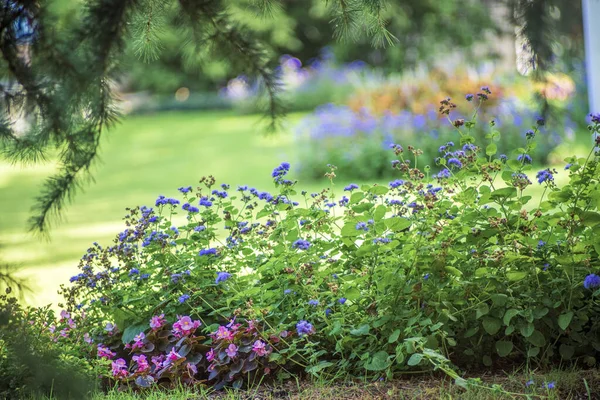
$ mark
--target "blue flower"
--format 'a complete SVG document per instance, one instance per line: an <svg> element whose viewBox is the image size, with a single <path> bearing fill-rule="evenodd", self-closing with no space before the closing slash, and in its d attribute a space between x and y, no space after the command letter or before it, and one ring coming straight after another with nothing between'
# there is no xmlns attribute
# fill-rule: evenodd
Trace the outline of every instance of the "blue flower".
<svg viewBox="0 0 600 400"><path fill-rule="evenodd" d="M292 292L291 289L285 289L284 291L284 295L285 293L286 295L291 293Z"/></svg>
<svg viewBox="0 0 600 400"><path fill-rule="evenodd" d="M545 385L546 390L547 389L554 389L555 387L555 382L553 381L550 382Z"/></svg>
<svg viewBox="0 0 600 400"><path fill-rule="evenodd" d="M518 161L523 163L524 164L531 164L532 162L532 157L527 154L522 154L517 157L517 159Z"/></svg>
<svg viewBox="0 0 600 400"><path fill-rule="evenodd" d="M470 143L468 143L463 146L463 151L466 152L470 151L474 151L476 150L476 146Z"/></svg>
<svg viewBox="0 0 600 400"><path fill-rule="evenodd" d="M548 169L540 171L539 171L536 176L537 179L540 184L543 184L541 183L545 182L553 181L553 176L552 172Z"/></svg>
<svg viewBox="0 0 600 400"><path fill-rule="evenodd" d="M246 191L248 190L248 186L244 185L242 186L238 186L237 190L240 191Z"/></svg>
<svg viewBox="0 0 600 400"><path fill-rule="evenodd" d="M276 183L280 183L282 179L283 176L287 175L290 169L290 164L286 162L283 162L277 167L272 171L272 177L276 179L275 180Z"/></svg>
<svg viewBox="0 0 600 400"><path fill-rule="evenodd" d="M349 199L345 196L343 196L341 200L338 203L340 207L343 207L349 204Z"/></svg>
<svg viewBox="0 0 600 400"><path fill-rule="evenodd" d="M139 274L139 269L135 268L134 268L130 270L129 275L130 276Z"/></svg>
<svg viewBox="0 0 600 400"><path fill-rule="evenodd" d="M367 225L367 223L363 222L358 222L355 227L357 231L358 230L361 230L368 231L369 229Z"/></svg>
<svg viewBox="0 0 600 400"><path fill-rule="evenodd" d="M195 232L201 232L205 230L207 228L203 225L198 225L200 226L196 226L194 229Z"/></svg>
<svg viewBox="0 0 600 400"><path fill-rule="evenodd" d="M199 209L197 207L193 206L188 203L184 203L186 204L183 204L182 208L190 213L195 213L199 212Z"/></svg>
<svg viewBox="0 0 600 400"><path fill-rule="evenodd" d="M298 239L293 243L292 247L296 249L304 250L308 250L311 244L307 241L302 239Z"/></svg>
<svg viewBox="0 0 600 400"><path fill-rule="evenodd" d="M435 176L435 177L439 179L446 179L451 177L451 172L446 168L442 170Z"/></svg>
<svg viewBox="0 0 600 400"><path fill-rule="evenodd" d="M317 300L311 299L313 300L309 300L308 303L310 306L314 306L315 307L319 305L319 301Z"/></svg>
<svg viewBox="0 0 600 400"><path fill-rule="evenodd" d="M175 273L171 275L171 281L175 284L179 283L180 280L182 280L182 275L178 273Z"/></svg>
<svg viewBox="0 0 600 400"><path fill-rule="evenodd" d="M595 274L589 274L584 280L583 286L587 289L594 289L592 288L600 287L600 276L599 276Z"/></svg>
<svg viewBox="0 0 600 400"><path fill-rule="evenodd" d="M187 193L191 191L192 190L192 186L187 186L189 187L181 187L177 189L182 193Z"/></svg>
<svg viewBox="0 0 600 400"><path fill-rule="evenodd" d="M452 167L453 166L460 169L461 168L463 167L463 163L462 165L461 161L456 158L450 158L448 161L448 165Z"/></svg>
<svg viewBox="0 0 600 400"><path fill-rule="evenodd" d="M542 117L537 117L536 120L536 124L539 126L544 126L545 124L545 119Z"/></svg>
<svg viewBox="0 0 600 400"><path fill-rule="evenodd" d="M567 170L571 168L572 164L573 163L569 163L567 164L566 164L564 169Z"/></svg>
<svg viewBox="0 0 600 400"><path fill-rule="evenodd" d="M338 301L339 303L343 305L348 300L345 298L340 298Z"/></svg>
<svg viewBox="0 0 600 400"><path fill-rule="evenodd" d="M329 308L328 307L325 311L325 314L327 318L331 313L333 311Z"/></svg>
<svg viewBox="0 0 600 400"><path fill-rule="evenodd" d="M227 272L218 272L217 277L215 281L216 284L218 284L227 280L231 277L231 274Z"/></svg>
<svg viewBox="0 0 600 400"><path fill-rule="evenodd" d="M219 191L215 189L215 190L212 191L212 194L220 198L226 198L228 196L227 192L223 191Z"/></svg>
<svg viewBox="0 0 600 400"><path fill-rule="evenodd" d="M428 280L430 278L430 274L428 273L426 274L425 274L423 278L424 280Z"/></svg>
<svg viewBox="0 0 600 400"><path fill-rule="evenodd" d="M199 205L207 207L211 207L213 205L212 201L209 200L208 197L205 196L201 198L199 202Z"/></svg>
<svg viewBox="0 0 600 400"><path fill-rule="evenodd" d="M314 330L313 325L308 322L304 320L300 320L296 325L297 332L299 336L308 335L312 334Z"/></svg>
<svg viewBox="0 0 600 400"><path fill-rule="evenodd" d="M175 235L179 235L180 232L179 231L177 227L173 226L169 229L175 233Z"/></svg>
<svg viewBox="0 0 600 400"><path fill-rule="evenodd" d="M465 97L468 102L469 100L469 102L473 100L474 96L473 94L467 94Z"/></svg>
<svg viewBox="0 0 600 400"><path fill-rule="evenodd" d="M184 294L180 296L178 300L180 302L178 303L183 303L189 299L191 297L187 294Z"/></svg>
<svg viewBox="0 0 600 400"><path fill-rule="evenodd" d="M530 380L526 382L525 385L527 387L528 387L535 384L536 383L532 380Z"/></svg>
<svg viewBox="0 0 600 400"><path fill-rule="evenodd" d="M147 279L151 276L150 275L149 273L145 273L141 275L140 274L140 279L145 280L143 279Z"/></svg>
<svg viewBox="0 0 600 400"><path fill-rule="evenodd" d="M439 147L438 152L443 153L441 152L446 152L447 148L447 146L443 145Z"/></svg>
<svg viewBox="0 0 600 400"><path fill-rule="evenodd" d="M499 157L499 158L504 164L508 159L508 158L505 154L501 154Z"/></svg>
<svg viewBox="0 0 600 400"><path fill-rule="evenodd" d="M344 188L344 191L351 191L355 189L358 189L358 185L357 185L353 183L352 183L348 185Z"/></svg>
<svg viewBox="0 0 600 400"><path fill-rule="evenodd" d="M199 252L199 256L212 255L217 255L217 252L216 248L210 248L206 249L203 249Z"/></svg>
<svg viewBox="0 0 600 400"><path fill-rule="evenodd" d="M527 139L533 139L535 136L535 132L532 130L527 130L525 134Z"/></svg>
<svg viewBox="0 0 600 400"><path fill-rule="evenodd" d="M539 249L540 249L546 245L546 242L542 240L539 240L537 247Z"/></svg>
<svg viewBox="0 0 600 400"><path fill-rule="evenodd" d="M390 187L393 188L398 188L400 186L404 185L405 181L400 179L396 179L398 180L391 181L389 184Z"/></svg>

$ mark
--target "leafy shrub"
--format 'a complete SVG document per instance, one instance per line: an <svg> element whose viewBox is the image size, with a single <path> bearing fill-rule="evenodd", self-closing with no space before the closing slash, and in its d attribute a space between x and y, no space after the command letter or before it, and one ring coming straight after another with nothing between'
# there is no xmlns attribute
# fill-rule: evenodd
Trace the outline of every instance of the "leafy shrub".
<svg viewBox="0 0 600 400"><path fill-rule="evenodd" d="M23 309L15 298L4 295L0 297L0 397L13 399L33 395L53 396L58 399L82 399L87 398L95 386L89 363L85 362L78 346L72 346L64 340L57 339L68 337L68 328L64 328L59 332L49 328L54 320L53 312L48 307ZM75 327L75 320L65 321L65 325Z"/></svg>
<svg viewBox="0 0 600 400"><path fill-rule="evenodd" d="M363 100L370 97L366 94L360 95L361 102L350 100L348 105L327 104L316 109L314 113L304 118L296 128L296 140L301 149L299 158L300 164L300 173L304 176L315 179L322 177L329 163L338 166L337 175L343 179L377 179L393 176L388 167L393 158L388 149L389 144L398 142L409 143L423 151L424 156L419 161L423 160L427 163L436 157L440 143L455 140L455 128L443 120L447 117L453 122L473 113L463 106L451 110L448 116L441 115L433 108L423 109L418 101L410 102L411 97L429 97L431 88L418 92L421 88L408 85L406 92L393 85L389 92L398 93L396 97L383 95L383 106L377 104L377 98L371 102ZM477 94L485 97L475 97L472 101L479 104L475 112L483 118L491 118L490 124L486 126L471 125L468 130L478 143L485 141L486 136L502 129L504 135L495 135L498 152L507 153L513 149L515 141L525 139L528 129L524 121L535 120L537 114L534 110L510 97L495 100L483 90ZM556 129L539 128L541 135L537 138L536 147L529 151L536 165L544 165L548 160L552 150L564 141L573 141L576 127L569 118L553 117L552 122ZM505 90L500 85L490 89L485 87L488 91ZM456 88L448 87L449 92L455 93ZM376 91L372 96L379 96ZM355 106L361 104L360 109ZM458 82L456 86L462 87Z"/></svg>
<svg viewBox="0 0 600 400"><path fill-rule="evenodd" d="M413 369L442 369L463 383L451 364L464 368L510 362L541 366L562 360L596 365L600 344L600 267L598 239L600 232L600 151L594 146L586 158L570 157L564 171L543 169L533 177L529 158L545 121L538 119L520 147L506 155L497 155L498 130L487 134L483 144L470 133L477 122L473 119L452 121L456 131L455 142L446 142L435 161L440 171L434 174L428 167L420 169L421 149L394 144L390 147L396 158L391 164L398 175L389 185L349 184L339 196L328 188L318 193L296 192L296 182L289 180L290 164L283 163L272 171L277 192L272 194L243 186L231 191L228 184L217 186L213 177L203 178L198 187L180 187L182 199L159 197L152 208L146 206L128 210L126 226L110 248L95 244L80 261L81 271L64 290L68 311L87 315L78 326L103 346L112 345L123 361L117 364L119 380L137 378L133 361L135 337L143 331L145 338L140 351L167 357L170 352L186 353L172 376L184 380L209 379L218 386L266 379L273 369L275 378L284 379L299 370L334 377L350 375L379 377ZM171 335L176 325L149 333L148 319L161 314L171 323L186 315L201 323L186 337ZM532 179L544 189L533 205ZM446 115L457 106L444 99L439 110ZM591 132L600 133L600 116L592 116ZM559 188L555 181L557 174L568 175L569 183ZM104 328L107 323L121 332L108 339ZM192 374L189 364L203 367ZM327 176L334 181L334 167ZM194 336L197 330L208 337Z"/></svg>

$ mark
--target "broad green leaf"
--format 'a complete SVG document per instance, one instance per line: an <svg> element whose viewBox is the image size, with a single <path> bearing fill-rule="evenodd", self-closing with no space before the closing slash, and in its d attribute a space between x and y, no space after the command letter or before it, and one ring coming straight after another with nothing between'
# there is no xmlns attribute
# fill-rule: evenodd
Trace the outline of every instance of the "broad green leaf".
<svg viewBox="0 0 600 400"><path fill-rule="evenodd" d="M514 316L519 314L519 310L514 310L516 309L512 308L511 309L506 311L504 314L504 320L503 318L504 325L509 326L510 324L510 320L513 319Z"/></svg>
<svg viewBox="0 0 600 400"><path fill-rule="evenodd" d="M484 355L482 358L483 364L488 367L492 366L493 363L491 357L488 355Z"/></svg>
<svg viewBox="0 0 600 400"><path fill-rule="evenodd" d="M528 357L535 357L539 354L540 350L540 348L538 347L533 347L529 349L527 353Z"/></svg>
<svg viewBox="0 0 600 400"><path fill-rule="evenodd" d="M393 343L397 341L399 337L401 332L400 329L396 329L389 337L388 339L388 343Z"/></svg>
<svg viewBox="0 0 600 400"><path fill-rule="evenodd" d="M454 267L450 266L446 266L445 269L446 271L455 276L458 277L462 276L463 274L461 271Z"/></svg>
<svg viewBox="0 0 600 400"><path fill-rule="evenodd" d="M485 303L481 303L476 309L476 319L478 319L485 315L487 315L489 312L489 306Z"/></svg>
<svg viewBox="0 0 600 400"><path fill-rule="evenodd" d="M495 155L497 151L497 145L494 143L490 143L486 148L486 155L491 156Z"/></svg>
<svg viewBox="0 0 600 400"><path fill-rule="evenodd" d="M359 328L351 330L350 333L351 335L358 336L368 335L370 331L370 326L367 324L363 324L365 325L361 325Z"/></svg>
<svg viewBox="0 0 600 400"><path fill-rule="evenodd" d="M512 352L513 348L513 343L510 341L497 341L496 344L496 348L497 352L501 357L505 357L509 355Z"/></svg>
<svg viewBox="0 0 600 400"><path fill-rule="evenodd" d="M564 344L561 344L559 348L559 352L562 358L566 360L568 360L572 358L575 352L575 347L573 346L568 345Z"/></svg>
<svg viewBox="0 0 600 400"><path fill-rule="evenodd" d="M411 366L415 366L419 364L422 360L423 359L423 355L420 353L413 353L407 362L408 365Z"/></svg>
<svg viewBox="0 0 600 400"><path fill-rule="evenodd" d="M389 229L395 232L398 232L410 227L411 223L408 219L400 217L392 217L394 218L389 218L384 220L387 227Z"/></svg>
<svg viewBox="0 0 600 400"><path fill-rule="evenodd" d="M494 199L498 199L515 197L517 195L517 191L516 188L512 187L508 187L499 189L493 191L490 196Z"/></svg>
<svg viewBox="0 0 600 400"><path fill-rule="evenodd" d="M545 346L546 342L544 335L539 331L538 330L534 330L534 332L527 339L530 343L538 347L542 347Z"/></svg>
<svg viewBox="0 0 600 400"><path fill-rule="evenodd" d="M317 364L313 366L306 367L306 371L311 374L316 374L325 368L335 365L331 362L326 361L322 361Z"/></svg>
<svg viewBox="0 0 600 400"><path fill-rule="evenodd" d="M558 318L558 323L559 327L563 330L566 330L570 324L574 315L573 311L568 311L568 312L561 314Z"/></svg>
<svg viewBox="0 0 600 400"><path fill-rule="evenodd" d="M530 322L520 327L520 331L523 337L524 336L525 338L529 338L533 333L535 329L534 325Z"/></svg>
<svg viewBox="0 0 600 400"><path fill-rule="evenodd" d="M503 294L494 294L490 296L492 301L494 304L494 306L501 307L502 307L506 304L508 297L507 295Z"/></svg>
<svg viewBox="0 0 600 400"><path fill-rule="evenodd" d="M365 369L372 371L380 371L384 370L388 368L390 364L388 352L384 351L379 351L374 354L370 362L365 365Z"/></svg>
<svg viewBox="0 0 600 400"><path fill-rule="evenodd" d="M507 279L511 281L518 281L524 279L527 275L527 273L525 272L507 272L506 275Z"/></svg>
<svg viewBox="0 0 600 400"><path fill-rule="evenodd" d="M494 335L499 331L501 327L501 323L499 319L491 317L485 316L482 322L482 323L485 330L489 335Z"/></svg>
<svg viewBox="0 0 600 400"><path fill-rule="evenodd" d="M123 332L122 337L122 342L125 344L129 343L133 341L134 337L148 328L148 323L139 323L128 326Z"/></svg>
<svg viewBox="0 0 600 400"><path fill-rule="evenodd" d="M387 193L388 193L389 189L385 186L381 186L377 185L379 186L373 186L373 187L369 189L369 192L376 195L383 195Z"/></svg>

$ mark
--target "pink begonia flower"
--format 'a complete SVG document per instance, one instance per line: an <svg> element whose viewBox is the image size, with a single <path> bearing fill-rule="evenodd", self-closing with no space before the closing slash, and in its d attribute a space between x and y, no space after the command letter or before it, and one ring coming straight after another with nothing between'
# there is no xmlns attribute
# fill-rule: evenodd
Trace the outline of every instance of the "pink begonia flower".
<svg viewBox="0 0 600 400"><path fill-rule="evenodd" d="M61 320L64 319L69 319L70 317L70 313L66 312L68 311L62 310L60 314L61 318Z"/></svg>
<svg viewBox="0 0 600 400"><path fill-rule="evenodd" d="M234 339L234 336L232 332L224 326L219 326L218 330L214 333L215 338L219 340L227 340L229 341Z"/></svg>
<svg viewBox="0 0 600 400"><path fill-rule="evenodd" d="M85 333L83 337L84 341L89 344L92 344L93 343L93 339L90 337L89 333Z"/></svg>
<svg viewBox="0 0 600 400"><path fill-rule="evenodd" d="M98 344L97 349L97 356L100 358L112 359L116 354L117 353L112 352L109 348L101 344Z"/></svg>
<svg viewBox="0 0 600 400"><path fill-rule="evenodd" d="M182 358L175 350L173 347L170 352L169 354L168 352L167 359L172 362L175 361L176 361Z"/></svg>
<svg viewBox="0 0 600 400"><path fill-rule="evenodd" d="M265 356L268 352L266 348L266 344L260 340L256 340L258 341L255 341L252 350L259 356Z"/></svg>
<svg viewBox="0 0 600 400"><path fill-rule="evenodd" d="M132 360L138 364L138 368L137 368L136 372L142 373L146 372L150 370L150 366L145 355L133 355Z"/></svg>
<svg viewBox="0 0 600 400"><path fill-rule="evenodd" d="M198 371L196 366L194 364L188 363L187 363L186 367L190 376L192 376L196 375Z"/></svg>
<svg viewBox="0 0 600 400"><path fill-rule="evenodd" d="M75 329L76 327L75 321L73 319L69 319L68 321L68 325L70 328L71 329Z"/></svg>
<svg viewBox="0 0 600 400"><path fill-rule="evenodd" d="M194 332L201 324L199 320L194 321L188 316L183 316L185 317L180 317L178 321L173 324L173 330L176 336L181 336L188 335Z"/></svg>
<svg viewBox="0 0 600 400"><path fill-rule="evenodd" d="M54 333L56 329L56 326L55 325L51 325L48 329L49 329L50 333Z"/></svg>
<svg viewBox="0 0 600 400"><path fill-rule="evenodd" d="M229 345L226 350L226 353L230 358L234 358L237 354L238 348L239 347L234 344L233 343Z"/></svg>
<svg viewBox="0 0 600 400"><path fill-rule="evenodd" d="M112 372L113 376L117 377L126 377L127 375L127 365L125 360L121 358L112 362L111 367L112 365Z"/></svg>
<svg viewBox="0 0 600 400"><path fill-rule="evenodd" d="M165 355L161 355L163 354L157 356L153 356L151 359L152 362L156 367L158 369L162 368L165 360Z"/></svg>
<svg viewBox="0 0 600 400"><path fill-rule="evenodd" d="M211 349L210 351L206 353L207 362L208 361L213 361L215 357L215 354L214 349Z"/></svg>
<svg viewBox="0 0 600 400"><path fill-rule="evenodd" d="M151 317L150 322L150 327L151 327L153 331L155 331L161 328L166 322L165 317L164 319L164 314L160 314L162 315Z"/></svg>
<svg viewBox="0 0 600 400"><path fill-rule="evenodd" d="M139 333L139 334L134 337L134 344L130 347L133 349L142 348L144 345L143 340L144 342L145 336L146 335L142 332Z"/></svg>
<svg viewBox="0 0 600 400"><path fill-rule="evenodd" d="M69 336L68 331L70 330L67 328L60 330L60 336L66 338Z"/></svg>

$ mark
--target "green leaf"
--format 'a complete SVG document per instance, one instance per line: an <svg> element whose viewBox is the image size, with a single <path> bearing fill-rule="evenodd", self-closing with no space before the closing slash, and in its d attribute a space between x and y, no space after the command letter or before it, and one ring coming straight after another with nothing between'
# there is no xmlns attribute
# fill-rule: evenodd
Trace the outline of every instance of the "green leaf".
<svg viewBox="0 0 600 400"><path fill-rule="evenodd" d="M407 362L408 365L411 366L415 366L419 364L422 360L423 359L423 355L420 353L413 353Z"/></svg>
<svg viewBox="0 0 600 400"><path fill-rule="evenodd" d="M356 223L348 222L342 227L341 231L341 235L343 236L350 237L359 236L362 232L356 229Z"/></svg>
<svg viewBox="0 0 600 400"><path fill-rule="evenodd" d="M385 186L381 186L377 185L379 186L373 186L373 187L369 189L369 192L376 195L383 195L388 193L389 189Z"/></svg>
<svg viewBox="0 0 600 400"><path fill-rule="evenodd" d="M364 198L364 194L361 192L353 192L350 198L350 204L354 204L359 202L360 201Z"/></svg>
<svg viewBox="0 0 600 400"><path fill-rule="evenodd" d="M351 330L350 333L351 335L358 336L368 335L370 330L370 326L367 324L363 324L365 325L361 325L359 328Z"/></svg>
<svg viewBox="0 0 600 400"><path fill-rule="evenodd" d="M400 329L396 329L389 337L388 339L388 343L393 343L397 341L399 337L401 332Z"/></svg>
<svg viewBox="0 0 600 400"><path fill-rule="evenodd" d="M589 211L583 211L579 213L579 216L584 226L593 227L600 224L600 214L595 212Z"/></svg>
<svg viewBox="0 0 600 400"><path fill-rule="evenodd" d="M387 227L389 229L395 232L398 232L410 227L411 223L408 219L400 217L392 217L394 218L389 218L384 220Z"/></svg>
<svg viewBox="0 0 600 400"><path fill-rule="evenodd" d="M566 360L568 360L572 358L575 352L575 347L573 346L568 345L564 344L561 344L559 348L559 352L562 358Z"/></svg>
<svg viewBox="0 0 600 400"><path fill-rule="evenodd" d="M524 279L527 275L527 273L525 272L509 272L505 274L507 275L506 276L509 281L518 281Z"/></svg>
<svg viewBox="0 0 600 400"><path fill-rule="evenodd" d="M496 345L496 350L498 354L502 357L506 357L507 356L512 352L513 348L513 343L510 341L497 341L495 347Z"/></svg>
<svg viewBox="0 0 600 400"><path fill-rule="evenodd" d="M482 323L485 330L489 335L494 335L499 331L501 327L501 323L499 319L485 316L482 322Z"/></svg>
<svg viewBox="0 0 600 400"><path fill-rule="evenodd" d="M530 343L538 347L543 347L546 343L546 341L544 336L540 331L536 330L535 330L527 339Z"/></svg>
<svg viewBox="0 0 600 400"><path fill-rule="evenodd" d="M482 358L483 364L488 367L490 367L493 363L491 357L488 355L484 355Z"/></svg>
<svg viewBox="0 0 600 400"><path fill-rule="evenodd" d="M320 361L319 363L313 366L306 367L306 371L311 374L316 374L322 370L326 368L334 365L334 363L327 361Z"/></svg>
<svg viewBox="0 0 600 400"><path fill-rule="evenodd" d="M378 221L382 219L385 215L387 211L387 207L383 205L380 205L375 209L374 216L375 221Z"/></svg>
<svg viewBox="0 0 600 400"><path fill-rule="evenodd" d="M491 198L496 199L504 199L514 197L518 194L516 188L512 187L505 187L507 188L503 188L495 190L491 193Z"/></svg>
<svg viewBox="0 0 600 400"><path fill-rule="evenodd" d="M540 352L540 348L538 347L533 347L529 349L527 353L528 357L536 357Z"/></svg>
<svg viewBox="0 0 600 400"><path fill-rule="evenodd" d="M486 148L486 155L488 156L492 156L496 154L497 150L497 145L494 143L490 143Z"/></svg>
<svg viewBox="0 0 600 400"><path fill-rule="evenodd" d="M445 269L446 271L455 276L458 277L462 276L463 274L460 270L454 267L450 266L446 266Z"/></svg>
<svg viewBox="0 0 600 400"><path fill-rule="evenodd" d="M494 294L490 296L492 301L493 302L495 306L502 307L507 304L506 303L508 298L508 296L504 294Z"/></svg>
<svg viewBox="0 0 600 400"><path fill-rule="evenodd" d="M379 351L374 354L370 362L365 365L365 369L372 371L379 371L384 370L388 368L390 364L388 352L384 351Z"/></svg>
<svg viewBox="0 0 600 400"><path fill-rule="evenodd" d="M485 315L487 315L489 312L489 306L485 303L481 303L476 309L476 319L478 319Z"/></svg>
<svg viewBox="0 0 600 400"><path fill-rule="evenodd" d="M520 327L520 331L523 337L524 336L525 338L529 338L533 333L535 329L534 325L530 322Z"/></svg>
<svg viewBox="0 0 600 400"><path fill-rule="evenodd" d="M558 318L558 323L559 327L563 330L566 330L570 324L574 315L573 311L568 311L568 312L561 314Z"/></svg>
<svg viewBox="0 0 600 400"><path fill-rule="evenodd" d="M148 324L146 323L139 323L128 326L123 332L122 337L122 341L125 345L126 344L130 342L133 341L134 337L148 328Z"/></svg>

